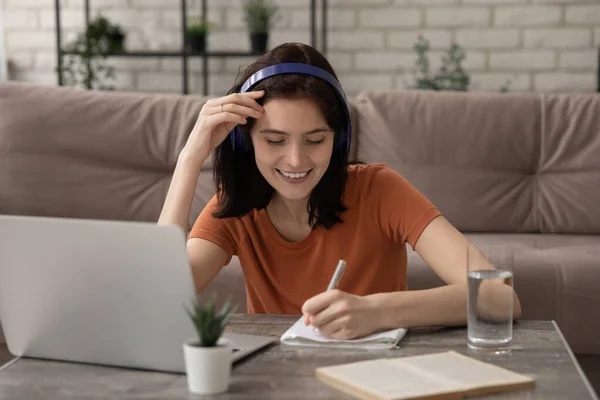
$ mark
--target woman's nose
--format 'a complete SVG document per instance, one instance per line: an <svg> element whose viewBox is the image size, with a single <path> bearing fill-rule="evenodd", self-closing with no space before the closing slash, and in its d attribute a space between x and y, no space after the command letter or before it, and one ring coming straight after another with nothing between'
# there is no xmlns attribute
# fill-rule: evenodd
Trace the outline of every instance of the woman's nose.
<svg viewBox="0 0 600 400"><path fill-rule="evenodd" d="M301 145L296 143L292 143L287 150L286 156L286 160L289 165L293 167L297 167L301 166L303 157L303 150Z"/></svg>

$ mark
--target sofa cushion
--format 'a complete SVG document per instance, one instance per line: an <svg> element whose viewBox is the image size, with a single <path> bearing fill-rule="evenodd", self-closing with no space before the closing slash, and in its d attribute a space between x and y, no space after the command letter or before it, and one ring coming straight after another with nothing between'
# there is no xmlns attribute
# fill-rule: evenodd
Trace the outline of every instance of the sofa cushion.
<svg viewBox="0 0 600 400"><path fill-rule="evenodd" d="M489 254L490 246L500 246L512 250L514 257L514 285L522 306L522 319L556 320L573 350L578 353L600 354L600 342L596 339L600 330L600 321L596 305L600 302L600 237L591 235L525 234L471 234L467 237L476 244L485 255ZM417 290L440 286L444 284L421 259L416 252L409 249L408 278L409 290Z"/></svg>
<svg viewBox="0 0 600 400"><path fill-rule="evenodd" d="M435 204L459 230L474 232L600 233L600 103L600 96L590 94L544 95L529 93L463 93L419 91L361 93L355 99L358 131L358 158L366 162L383 162L403 175Z"/></svg>
<svg viewBox="0 0 600 400"><path fill-rule="evenodd" d="M556 233L600 233L600 97L596 94L542 94L542 135L540 139L539 167L536 173L536 180L534 200L537 224L541 232Z"/></svg>
<svg viewBox="0 0 600 400"><path fill-rule="evenodd" d="M188 96L88 91L21 83L1 83L0 89L0 212L10 214L126 220L157 221L178 156L206 99ZM195 218L214 193L209 159L197 190L191 220Z"/></svg>

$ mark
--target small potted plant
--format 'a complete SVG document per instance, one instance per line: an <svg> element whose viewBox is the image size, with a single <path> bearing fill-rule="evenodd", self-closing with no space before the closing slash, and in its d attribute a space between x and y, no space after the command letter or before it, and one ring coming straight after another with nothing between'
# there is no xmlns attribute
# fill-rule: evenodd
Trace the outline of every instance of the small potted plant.
<svg viewBox="0 0 600 400"><path fill-rule="evenodd" d="M125 34L123 30L120 26L115 24L109 27L107 34L108 44L108 51L114 53L119 53L125 51L125 44L124 46L125 38Z"/></svg>
<svg viewBox="0 0 600 400"><path fill-rule="evenodd" d="M275 17L278 16L278 7L267 0L248 0L244 6L244 19L249 30L252 49L252 53L264 53L267 47L269 32L273 26L275 21Z"/></svg>
<svg viewBox="0 0 600 400"><path fill-rule="evenodd" d="M220 336L232 318L237 306L231 306L231 301L228 299L217 314L216 307L216 296L212 296L203 305L196 299L192 304L192 309L186 307L186 311L190 317L197 332L197 337L191 338L184 342L183 347L187 378L188 388L191 393L200 394L215 394L227 391L231 373L231 360L232 348L229 342Z"/></svg>
<svg viewBox="0 0 600 400"><path fill-rule="evenodd" d="M193 53L203 53L206 49L206 43L208 34L213 25L201 16L190 16L188 19L188 24L186 28L187 49Z"/></svg>

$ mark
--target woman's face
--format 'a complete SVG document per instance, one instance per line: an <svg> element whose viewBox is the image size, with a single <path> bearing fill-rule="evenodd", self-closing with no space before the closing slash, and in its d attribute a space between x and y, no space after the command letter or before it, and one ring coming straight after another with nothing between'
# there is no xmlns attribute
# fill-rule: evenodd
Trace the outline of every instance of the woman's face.
<svg viewBox="0 0 600 400"><path fill-rule="evenodd" d="M309 99L273 99L265 102L263 116L256 121L251 131L251 135L255 153L255 159L259 170L266 180L284 199L293 200L307 199L312 191L328 168L333 149L334 135L316 103Z"/></svg>

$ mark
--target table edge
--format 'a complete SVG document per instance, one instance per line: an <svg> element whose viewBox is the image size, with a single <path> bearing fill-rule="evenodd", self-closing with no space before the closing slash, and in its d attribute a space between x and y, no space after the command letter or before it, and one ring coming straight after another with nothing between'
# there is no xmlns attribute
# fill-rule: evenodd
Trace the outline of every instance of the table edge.
<svg viewBox="0 0 600 400"><path fill-rule="evenodd" d="M581 378L583 379L584 383L591 395L593 400L599 400L593 388L575 356L570 346L566 340L560 328L554 319L551 324L553 324L565 347Z"/></svg>

